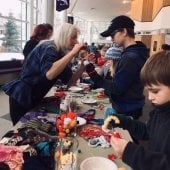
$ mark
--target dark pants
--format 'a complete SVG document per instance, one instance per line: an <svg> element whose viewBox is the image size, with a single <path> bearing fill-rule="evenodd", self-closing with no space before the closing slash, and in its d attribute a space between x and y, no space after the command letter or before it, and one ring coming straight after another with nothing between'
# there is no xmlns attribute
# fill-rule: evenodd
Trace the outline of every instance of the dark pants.
<svg viewBox="0 0 170 170"><path fill-rule="evenodd" d="M24 107L19 104L16 100L10 97L9 100L10 110L10 114L13 125L14 125L19 121L21 117L25 115L25 112L26 114L29 110L24 108Z"/></svg>

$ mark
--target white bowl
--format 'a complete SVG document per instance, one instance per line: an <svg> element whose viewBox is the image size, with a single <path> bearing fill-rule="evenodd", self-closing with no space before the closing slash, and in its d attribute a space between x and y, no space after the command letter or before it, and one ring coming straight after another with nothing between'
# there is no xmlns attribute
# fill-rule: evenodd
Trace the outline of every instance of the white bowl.
<svg viewBox="0 0 170 170"><path fill-rule="evenodd" d="M108 170L116 170L118 169L116 164L112 161L106 158L102 157L90 157L88 158L83 161L82 162L80 165L80 170L105 170L103 169Z"/></svg>

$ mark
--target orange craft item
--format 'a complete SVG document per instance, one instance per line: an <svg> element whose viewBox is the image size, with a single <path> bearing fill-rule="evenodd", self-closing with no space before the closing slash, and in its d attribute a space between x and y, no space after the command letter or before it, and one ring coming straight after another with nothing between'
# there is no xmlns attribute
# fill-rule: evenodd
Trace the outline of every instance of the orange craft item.
<svg viewBox="0 0 170 170"><path fill-rule="evenodd" d="M62 113L64 114L61 114L60 118L63 123L64 121L64 119L67 118L67 114L66 113Z"/></svg>
<svg viewBox="0 0 170 170"><path fill-rule="evenodd" d="M73 112L68 112L70 113L65 113L61 114L58 118L57 116L56 123L56 127L58 131L58 134L59 138L63 138L67 136L71 136L75 129L77 121L76 118L76 114Z"/></svg>
<svg viewBox="0 0 170 170"><path fill-rule="evenodd" d="M67 117L72 118L70 119L75 119L76 118L76 114L73 112L69 112L67 115Z"/></svg>

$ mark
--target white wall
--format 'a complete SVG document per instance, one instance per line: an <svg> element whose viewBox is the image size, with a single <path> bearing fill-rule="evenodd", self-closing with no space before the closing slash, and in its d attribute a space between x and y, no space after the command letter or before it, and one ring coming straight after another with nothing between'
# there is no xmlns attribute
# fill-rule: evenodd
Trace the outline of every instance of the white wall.
<svg viewBox="0 0 170 170"><path fill-rule="evenodd" d="M135 27L135 32L138 31L152 31L166 29L170 29L170 6L162 8L160 12L158 14L153 21L154 22L141 22L135 21L136 26Z"/></svg>

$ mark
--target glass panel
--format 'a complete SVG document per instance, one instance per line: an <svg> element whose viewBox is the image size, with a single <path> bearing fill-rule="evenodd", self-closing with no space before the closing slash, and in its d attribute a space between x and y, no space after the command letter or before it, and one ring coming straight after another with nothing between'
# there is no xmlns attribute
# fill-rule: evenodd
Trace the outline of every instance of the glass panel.
<svg viewBox="0 0 170 170"><path fill-rule="evenodd" d="M20 52L21 50L21 45L20 41L21 37L21 22L16 21L11 18L5 19L1 18L1 24L2 28L1 32L4 34L1 34L0 42L1 52Z"/></svg>
<svg viewBox="0 0 170 170"><path fill-rule="evenodd" d="M38 0L33 0L33 4L34 8L33 11L34 13L33 18L30 18L30 13L29 15L30 9L30 1L32 0L0 0L1 5L0 8L0 61L13 59L11 58L21 59L21 56L17 57L19 54L22 55L22 51L27 40L27 35L29 40L29 33L26 31L30 30L30 23L32 23L31 19L33 19L33 21L34 25L38 24L38 13L39 15L38 6ZM7 55L4 55L4 53L7 53ZM14 55L14 53L16 54L18 55ZM6 56L8 56L10 57L6 57Z"/></svg>
<svg viewBox="0 0 170 170"><path fill-rule="evenodd" d="M27 1L25 0L0 0L1 5L0 10L0 61L16 59L23 59L22 52L22 50L26 40L26 21L27 17L26 12L27 11L26 6Z"/></svg>
<svg viewBox="0 0 170 170"><path fill-rule="evenodd" d="M26 13L27 9L26 11L27 6L26 8L26 3L25 2L21 2L21 12L22 16L21 14L21 20L22 20L26 21L26 17L27 17Z"/></svg>
<svg viewBox="0 0 170 170"><path fill-rule="evenodd" d="M10 13L12 13L14 18L19 19L21 19L21 1L17 0L7 0L3 1L5 0L0 0L1 7L0 8L0 12L2 16L9 16Z"/></svg>
<svg viewBox="0 0 170 170"><path fill-rule="evenodd" d="M34 6L36 8L37 8L38 2L38 0L34 0L33 4L34 3L33 7Z"/></svg>
<svg viewBox="0 0 170 170"><path fill-rule="evenodd" d="M36 26L37 22L37 10L35 8L33 12L34 12L34 15L33 22Z"/></svg>

